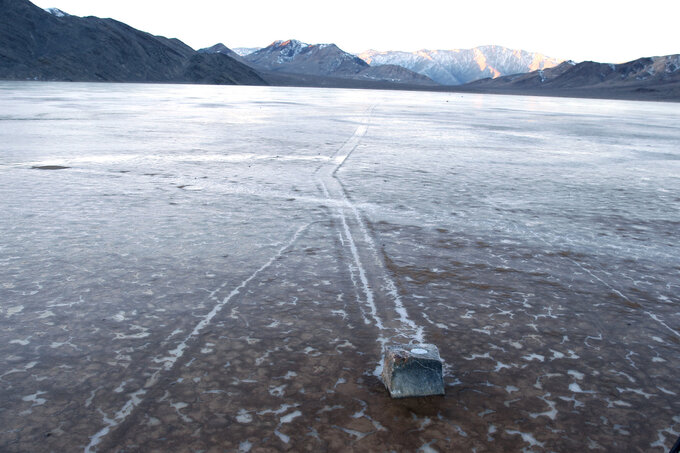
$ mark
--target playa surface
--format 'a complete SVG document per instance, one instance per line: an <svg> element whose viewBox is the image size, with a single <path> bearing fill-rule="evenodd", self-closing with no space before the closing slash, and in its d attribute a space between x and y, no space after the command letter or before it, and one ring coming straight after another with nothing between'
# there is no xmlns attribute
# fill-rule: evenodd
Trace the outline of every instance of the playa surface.
<svg viewBox="0 0 680 453"><path fill-rule="evenodd" d="M677 242L680 225L680 129L676 104L461 94L288 88L0 82L0 150L0 450L9 452L92 451L478 451L668 451L680 434L680 253ZM379 377L384 344L436 343L444 363L446 396L391 400Z"/></svg>

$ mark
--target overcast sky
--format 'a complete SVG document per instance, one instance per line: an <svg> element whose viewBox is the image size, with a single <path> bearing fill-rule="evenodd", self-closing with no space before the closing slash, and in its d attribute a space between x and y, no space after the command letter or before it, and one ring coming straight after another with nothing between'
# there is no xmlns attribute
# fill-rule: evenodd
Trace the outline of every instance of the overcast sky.
<svg viewBox="0 0 680 453"><path fill-rule="evenodd" d="M550 0L470 0L462 1L345 0L341 2L327 2L315 0L245 0L231 1L209 0L178 1L156 0L33 0L39 7L56 7L70 14L110 17L151 33L180 39L196 49L221 42L230 47L263 47L275 40L295 38L308 43L335 43L344 50L356 53L369 49L384 50L454 49L490 44L543 53L549 56L579 61L588 60L615 63L629 61L640 57L680 53L680 0L647 0L643 2L620 0L572 0L567 2Z"/></svg>

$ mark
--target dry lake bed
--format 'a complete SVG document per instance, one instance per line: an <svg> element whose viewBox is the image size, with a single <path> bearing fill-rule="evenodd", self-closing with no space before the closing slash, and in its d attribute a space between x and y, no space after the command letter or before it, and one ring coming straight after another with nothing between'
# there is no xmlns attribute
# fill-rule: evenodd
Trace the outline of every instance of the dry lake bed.
<svg viewBox="0 0 680 453"><path fill-rule="evenodd" d="M0 82L0 448L3 452L444 451L478 452L667 451L680 435L680 104L458 94L286 88ZM380 379L382 349L386 344L436 343L444 362L445 396L392 400Z"/></svg>

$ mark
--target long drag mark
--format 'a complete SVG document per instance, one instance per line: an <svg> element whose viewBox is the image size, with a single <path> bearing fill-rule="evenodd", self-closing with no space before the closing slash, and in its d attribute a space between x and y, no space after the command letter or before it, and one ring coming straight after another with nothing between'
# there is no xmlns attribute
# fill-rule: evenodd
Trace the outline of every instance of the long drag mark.
<svg viewBox="0 0 680 453"><path fill-rule="evenodd" d="M341 236L345 238L349 246L359 278L361 282L361 288L365 298L366 304L377 328L381 330L385 329L382 321L377 312L374 295L369 283L366 270L361 261L358 250L345 216L343 207L338 207L337 212L342 224ZM324 182L320 181L325 195L330 199L330 195ZM381 337L379 340L382 344L386 341Z"/></svg>
<svg viewBox="0 0 680 453"><path fill-rule="evenodd" d="M379 330L385 330L384 324L378 313L374 291L371 287L371 280L375 284L381 282L385 295L393 301L394 309L402 326L406 327L411 333L397 331L397 335L408 338L415 342L424 343L423 328L416 325L414 321L410 319L407 311L403 304L396 285L386 270L374 241L370 234L358 209L349 198L337 173L356 149L368 130L367 124L363 124L357 127L353 134L331 157L330 161L333 165L321 165L316 169L315 173L322 190L327 199L337 202L337 214L341 224L340 236L343 243L347 243L354 265L350 267L350 272L356 271L359 277L361 293L375 325ZM363 256L378 265L370 268L378 270L377 275L370 275L361 258L362 254L359 249L355 236L362 240L367 252ZM374 107L370 107L366 114L365 123L370 119ZM384 344L388 340L382 336L378 336L378 342Z"/></svg>

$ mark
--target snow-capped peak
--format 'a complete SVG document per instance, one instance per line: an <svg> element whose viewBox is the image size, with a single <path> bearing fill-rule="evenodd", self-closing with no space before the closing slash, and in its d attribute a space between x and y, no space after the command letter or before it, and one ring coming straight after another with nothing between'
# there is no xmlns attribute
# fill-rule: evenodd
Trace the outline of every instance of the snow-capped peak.
<svg viewBox="0 0 680 453"><path fill-rule="evenodd" d="M236 47L231 49L240 56L244 56L249 55L261 49L261 47Z"/></svg>
<svg viewBox="0 0 680 453"><path fill-rule="evenodd" d="M45 11L57 17L65 17L70 15L61 10L57 8L45 8Z"/></svg>
<svg viewBox="0 0 680 453"><path fill-rule="evenodd" d="M301 41L293 39L288 39L290 40L278 40L273 42L270 46L275 47L289 47L296 48L307 47L310 45L309 44L301 42Z"/></svg>
<svg viewBox="0 0 680 453"><path fill-rule="evenodd" d="M279 58L278 56L279 63L283 63L285 61L290 61L296 57L299 54L310 47L310 45L297 40L290 39L285 41L276 41L269 46L270 48L275 49L275 51L279 53Z"/></svg>

